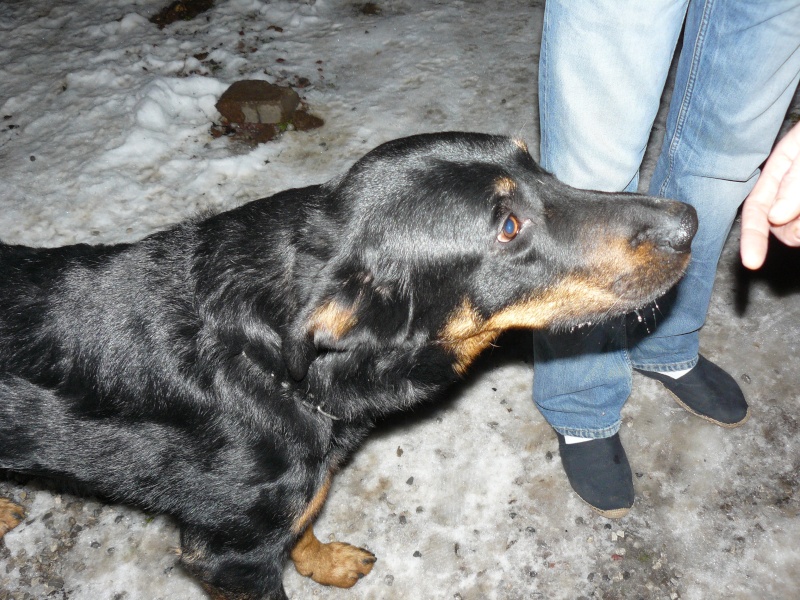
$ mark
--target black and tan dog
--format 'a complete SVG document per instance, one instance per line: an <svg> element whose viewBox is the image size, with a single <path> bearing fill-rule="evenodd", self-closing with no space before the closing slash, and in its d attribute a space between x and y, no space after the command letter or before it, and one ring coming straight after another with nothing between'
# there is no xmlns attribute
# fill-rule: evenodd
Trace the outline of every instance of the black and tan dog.
<svg viewBox="0 0 800 600"><path fill-rule="evenodd" d="M561 328L630 311L656 298L677 281L689 261L689 246L697 225L695 211L681 203L640 196L579 191L561 184L537 166L522 143L504 137L453 133L416 136L384 144L361 159L343 176L322 185L286 191L221 214L184 223L131 244L40 249L0 244L0 468L74 481L105 498L172 515L181 528L181 561L215 599L283 599L282 570L289 555L300 572L328 585L349 586L373 567L372 554L346 544L320 544L311 526L324 501L333 474L380 417L430 399L464 373L471 361L508 328ZM21 509L8 500L0 500L0 536L19 522Z"/></svg>

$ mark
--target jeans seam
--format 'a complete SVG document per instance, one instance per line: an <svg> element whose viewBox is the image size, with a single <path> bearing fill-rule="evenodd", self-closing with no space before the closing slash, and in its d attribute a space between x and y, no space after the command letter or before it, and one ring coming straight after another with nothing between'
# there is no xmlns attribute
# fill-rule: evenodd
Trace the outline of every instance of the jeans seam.
<svg viewBox="0 0 800 600"><path fill-rule="evenodd" d="M681 141L682 132L689 110L689 105L692 100L695 83L699 66L699 58L702 54L702 49L705 43L707 27L710 17L710 13L713 8L714 0L706 0L692 53L692 59L685 91L680 106L674 130L667 154L668 161L665 175L658 192L659 196L666 197L667 187L673 173L675 156Z"/></svg>
<svg viewBox="0 0 800 600"><path fill-rule="evenodd" d="M539 96L540 130L540 162L546 162L548 141L548 137L544 132L548 131L547 123L549 112L548 105L548 91L546 88L544 94L541 93L542 89L540 85L538 87ZM539 81L542 82L542 71L547 78L548 71L548 54L547 50L548 40L544 35L540 48ZM545 10L545 20L543 24L543 30L547 25L547 15ZM549 169L549 164L544 166Z"/></svg>
<svg viewBox="0 0 800 600"><path fill-rule="evenodd" d="M627 373L629 389L632 387L632 373L633 365L629 350L628 334L627 329L624 325L621 328L621 340L620 349L625 361L626 361L628 368Z"/></svg>

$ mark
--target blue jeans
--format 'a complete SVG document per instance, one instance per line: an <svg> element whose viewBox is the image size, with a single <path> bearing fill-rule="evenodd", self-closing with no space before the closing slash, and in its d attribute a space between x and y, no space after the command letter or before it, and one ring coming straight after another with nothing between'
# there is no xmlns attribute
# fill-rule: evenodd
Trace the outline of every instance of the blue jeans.
<svg viewBox="0 0 800 600"><path fill-rule="evenodd" d="M645 314L658 317L657 327L650 326L651 333L634 341L624 321L617 321L583 332L534 335L534 400L545 418L560 434L596 438L612 436L620 427L620 412L631 391L631 367L654 371L675 371L693 367L698 359L699 333L706 316L719 257L739 207L757 179L759 168L771 149L800 78L800 0L546 0L539 79L542 166L563 181L579 188L636 191L639 170L684 21L684 37L667 119L665 137L648 193L678 199L696 207L700 226L692 246L692 259L686 275L668 298Z"/></svg>

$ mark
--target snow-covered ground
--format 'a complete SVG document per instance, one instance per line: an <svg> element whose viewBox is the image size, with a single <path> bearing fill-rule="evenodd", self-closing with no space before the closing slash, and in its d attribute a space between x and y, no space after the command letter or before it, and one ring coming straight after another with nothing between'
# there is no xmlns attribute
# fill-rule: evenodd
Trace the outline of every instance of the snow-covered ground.
<svg viewBox="0 0 800 600"><path fill-rule="evenodd" d="M325 181L382 141L418 132L460 129L513 134L538 147L536 78L542 2L534 0L379 1L378 14L348 0L218 0L217 7L191 21L159 29L147 20L165 5L164 0L13 0L0 3L0 235L4 241L39 245L132 240L205 209L220 210L287 188ZM372 573L350 590L323 588L287 569L285 583L292 598L457 599L666 598L784 599L800 597L800 413L800 295L800 253L773 255L773 269L751 276L737 268L735 231L725 251L702 350L737 376L754 409L746 426L729 432L688 416L653 382L636 377L622 433L636 476L637 504L629 516L614 523L596 516L571 493L559 463L555 437L529 400L533 369L522 337L515 337L483 360L441 405L392 422L376 433L337 479L316 529L319 536L366 546L380 557ZM199 587L176 566L177 532L167 518L49 491L34 481L22 486L12 477L0 490L27 508L27 521L0 541L0 600L38 598L85 600L179 600L203 597ZM325 120L324 128L291 133L253 150L210 135L217 98L231 82L246 78L293 84L305 78L310 84L299 90L312 112Z"/></svg>

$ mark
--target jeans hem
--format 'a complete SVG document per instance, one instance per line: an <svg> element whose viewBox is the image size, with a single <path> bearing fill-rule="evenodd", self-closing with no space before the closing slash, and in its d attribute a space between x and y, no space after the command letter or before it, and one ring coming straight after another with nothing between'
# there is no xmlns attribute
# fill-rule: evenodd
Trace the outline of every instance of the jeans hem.
<svg viewBox="0 0 800 600"><path fill-rule="evenodd" d="M662 363L653 362L649 363L640 362L632 363L632 368L644 371L665 373L692 369L697 363L699 359L699 355L693 358L688 360L678 362Z"/></svg>
<svg viewBox="0 0 800 600"><path fill-rule="evenodd" d="M621 426L621 421L618 421L607 427L599 429L594 429L567 427L563 427L553 426L554 430L563 436L568 436L593 439L601 439L610 437L617 433Z"/></svg>

